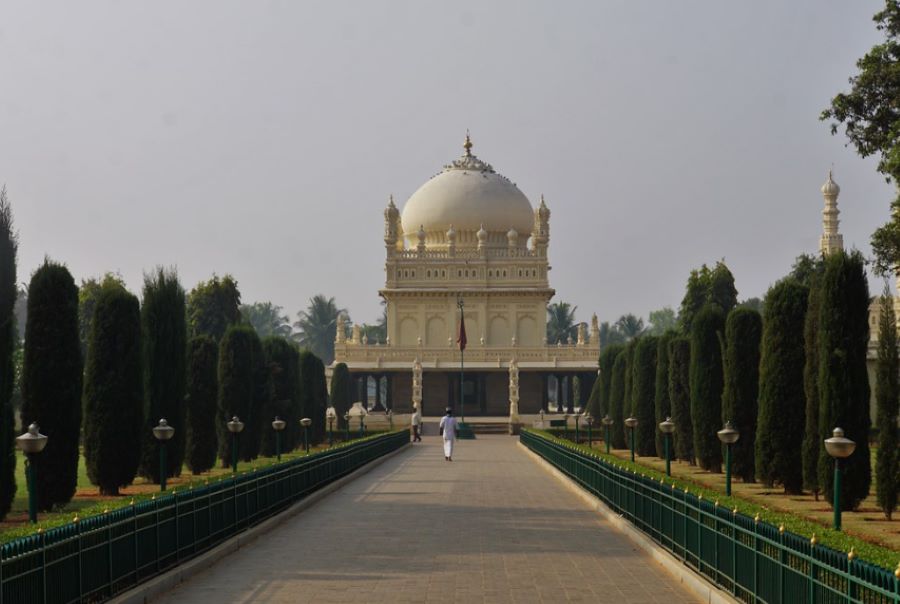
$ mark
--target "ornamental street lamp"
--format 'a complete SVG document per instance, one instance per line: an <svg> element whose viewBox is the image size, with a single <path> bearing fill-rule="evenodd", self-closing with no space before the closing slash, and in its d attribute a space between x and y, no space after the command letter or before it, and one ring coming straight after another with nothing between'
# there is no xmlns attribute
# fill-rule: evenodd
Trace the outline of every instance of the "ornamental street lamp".
<svg viewBox="0 0 900 604"><path fill-rule="evenodd" d="M564 424L564 438L568 440L568 423L569 415L567 414L563 414Z"/></svg>
<svg viewBox="0 0 900 604"><path fill-rule="evenodd" d="M238 455L238 435L244 428L244 423L236 416L234 416L226 425L229 431L232 435L232 470L235 475L237 473Z"/></svg>
<svg viewBox="0 0 900 604"><path fill-rule="evenodd" d="M632 416L625 419L624 422L626 426L630 432L630 451L631 461L634 462L635 460L635 430L639 422L638 419Z"/></svg>
<svg viewBox="0 0 900 604"><path fill-rule="evenodd" d="M286 426L286 422L278 416L276 416L272 423L272 427L275 432L275 443L276 455L277 461L281 462L281 434Z"/></svg>
<svg viewBox="0 0 900 604"><path fill-rule="evenodd" d="M37 423L32 423L28 428L27 432L21 435L16 438L16 443L18 447L26 456L26 475L28 487L29 499L29 520L33 523L37 523L36 478L36 470L33 463L35 455L39 454L45 447L49 438L39 432L39 427Z"/></svg>
<svg viewBox="0 0 900 604"><path fill-rule="evenodd" d="M832 437L824 441L825 447L828 454L834 458L835 462L834 470L833 501L833 526L835 530L841 531L841 479L840 460L848 457L855 451L856 443L849 439L845 438L843 429L838 427L834 428Z"/></svg>
<svg viewBox="0 0 900 604"><path fill-rule="evenodd" d="M348 411L344 416L345 422L346 433L346 437L345 440L348 441L350 440L350 415Z"/></svg>
<svg viewBox="0 0 900 604"><path fill-rule="evenodd" d="M168 471L166 453L167 446L167 441L174 437L175 429L168 424L165 418L159 420L158 425L152 428L152 433L159 443L160 447L160 490L165 492Z"/></svg>
<svg viewBox="0 0 900 604"><path fill-rule="evenodd" d="M389 420L389 423L390 431L393 431L394 426L393 425L393 417L392 410L388 409L386 413L387 416Z"/></svg>
<svg viewBox="0 0 900 604"><path fill-rule="evenodd" d="M726 421L725 425L722 430L717 431L717 435L720 441L725 445L726 453L725 457L726 465L726 496L731 496L731 453L732 445L739 440L740 434L732 425L731 421Z"/></svg>
<svg viewBox="0 0 900 604"><path fill-rule="evenodd" d="M659 429L663 434L666 468L666 476L671 477L670 464L670 438L675 429L675 424L672 422L671 417L667 417L666 420L659 424Z"/></svg>
<svg viewBox="0 0 900 604"><path fill-rule="evenodd" d="M311 418L303 418L299 421L304 430L304 446L306 454L310 453L309 452L309 446L308 429L312 422Z"/></svg>
<svg viewBox="0 0 900 604"><path fill-rule="evenodd" d="M581 416L577 414L573 415L575 427L575 443L578 444L579 440L579 424Z"/></svg>
<svg viewBox="0 0 900 604"><path fill-rule="evenodd" d="M610 455L610 450L611 446L610 441L610 428L613 423L613 421L607 413L601 420L605 428L605 439L606 453Z"/></svg>
<svg viewBox="0 0 900 604"><path fill-rule="evenodd" d="M359 431L359 435L361 439L365 434L365 430L364 419L368 412L363 403L358 403L354 403L349 412L350 417L359 417L360 424Z"/></svg>
<svg viewBox="0 0 900 604"><path fill-rule="evenodd" d="M593 418L589 412L585 412L582 417L587 427L588 433L588 444L589 448L592 448L592 428Z"/></svg>
<svg viewBox="0 0 900 604"><path fill-rule="evenodd" d="M329 406L326 411L326 417L328 422L329 428L329 447L333 446L333 424L337 417L337 413L333 406Z"/></svg>

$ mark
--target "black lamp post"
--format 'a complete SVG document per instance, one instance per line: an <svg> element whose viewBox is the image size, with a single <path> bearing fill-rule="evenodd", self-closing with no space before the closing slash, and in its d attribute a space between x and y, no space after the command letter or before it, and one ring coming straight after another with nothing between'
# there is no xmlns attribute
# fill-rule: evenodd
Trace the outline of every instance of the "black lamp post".
<svg viewBox="0 0 900 604"><path fill-rule="evenodd" d="M740 436L739 432L733 428L731 421L726 421L724 428L718 431L717 435L720 441L725 445L726 451L725 459L726 463L726 496L731 496L731 453L732 445L737 442Z"/></svg>
<svg viewBox="0 0 900 604"><path fill-rule="evenodd" d="M275 432L275 445L277 461L281 462L281 434L287 423L278 416L276 416L272 423L272 427Z"/></svg>
<svg viewBox="0 0 900 604"><path fill-rule="evenodd" d="M34 467L34 457L44 449L49 438L39 432L39 427L37 423L32 423L28 428L27 432L21 435L16 438L16 443L18 447L26 456L26 477L28 486L29 502L29 520L33 523L37 523L36 478L36 471Z"/></svg>
<svg viewBox="0 0 900 604"><path fill-rule="evenodd" d="M635 460L635 429L638 425L639 422L638 419L632 416L625 419L624 422L626 426L630 432L630 453L631 461L634 462Z"/></svg>
<svg viewBox="0 0 900 604"><path fill-rule="evenodd" d="M174 435L175 429L167 424L167 420L163 418L159 420L158 426L153 427L152 431L160 446L160 490L165 492L168 472L167 461L167 441L171 439Z"/></svg>
<svg viewBox="0 0 900 604"><path fill-rule="evenodd" d="M844 436L844 432L841 427L834 428L832 437L824 441L825 448L829 455L833 457L835 461L833 493L833 526L836 531L842 531L841 520L841 479L840 460L849 457L855 451L856 443Z"/></svg>
<svg viewBox="0 0 900 604"><path fill-rule="evenodd" d="M582 417L587 427L588 433L588 444L589 448L592 448L592 428L593 418L589 412L585 412Z"/></svg>
<svg viewBox="0 0 900 604"><path fill-rule="evenodd" d="M329 430L329 447L333 446L333 425L337 415L336 411L333 406L329 406L326 411L326 417L328 422Z"/></svg>
<svg viewBox="0 0 900 604"><path fill-rule="evenodd" d="M233 416L232 420L226 424L229 431L232 435L232 469L233 473L237 474L238 456L238 435L244 428L244 424L237 416Z"/></svg>
<svg viewBox="0 0 900 604"><path fill-rule="evenodd" d="M610 438L610 427L613 423L613 421L607 413L601 420L604 425L605 429L605 439L606 453L610 454L611 447Z"/></svg>
<svg viewBox="0 0 900 604"><path fill-rule="evenodd" d="M675 429L675 424L672 422L671 417L667 417L666 420L659 424L659 429L663 434L666 468L666 476L671 476L670 465L670 438Z"/></svg>
<svg viewBox="0 0 900 604"><path fill-rule="evenodd" d="M311 418L301 418L300 422L304 430L304 443L305 453L308 454L309 452L309 444L308 429L312 422Z"/></svg>

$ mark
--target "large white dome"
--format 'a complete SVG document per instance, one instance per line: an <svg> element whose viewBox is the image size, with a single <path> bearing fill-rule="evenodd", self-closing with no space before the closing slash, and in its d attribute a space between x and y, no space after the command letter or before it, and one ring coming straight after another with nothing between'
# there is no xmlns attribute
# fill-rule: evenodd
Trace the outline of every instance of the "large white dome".
<svg viewBox="0 0 900 604"><path fill-rule="evenodd" d="M520 245L524 245L531 233L534 223L533 209L528 199L511 181L495 172L491 166L471 154L471 145L467 136L466 152L461 158L444 167L443 171L433 177L419 188L407 201L402 211L401 222L404 235L412 238L423 226L429 243L443 243L446 239L445 235L451 224L460 235L458 240L461 245L475 241L474 235L482 226L489 233L489 242L506 245L507 233L511 228L518 232Z"/></svg>

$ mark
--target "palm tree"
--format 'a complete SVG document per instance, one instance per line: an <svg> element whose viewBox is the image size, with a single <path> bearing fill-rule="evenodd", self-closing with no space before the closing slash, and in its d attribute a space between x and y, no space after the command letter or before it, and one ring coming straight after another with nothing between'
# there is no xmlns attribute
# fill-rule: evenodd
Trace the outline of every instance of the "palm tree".
<svg viewBox="0 0 900 604"><path fill-rule="evenodd" d="M565 302L560 302L548 305L547 337L548 343L553 344L561 341L565 343L570 337L574 339L577 335L577 325L575 322L575 311L577 307Z"/></svg>
<svg viewBox="0 0 900 604"><path fill-rule="evenodd" d="M349 323L349 316L346 310L337 307L333 297L328 298L320 294L312 298L307 309L298 313L298 319L293 326L299 331L292 336L303 346L311 351L327 365L334 361L334 344L336 333L336 324L338 315L342 314Z"/></svg>
<svg viewBox="0 0 900 604"><path fill-rule="evenodd" d="M289 317L283 314L283 308L270 302L259 302L252 304L240 306L240 311L244 320L253 327L261 339L269 336L290 337L292 331Z"/></svg>
<svg viewBox="0 0 900 604"><path fill-rule="evenodd" d="M629 313L620 317L616 322L615 327L625 338L628 341L641 335L645 330L643 319L634 315Z"/></svg>

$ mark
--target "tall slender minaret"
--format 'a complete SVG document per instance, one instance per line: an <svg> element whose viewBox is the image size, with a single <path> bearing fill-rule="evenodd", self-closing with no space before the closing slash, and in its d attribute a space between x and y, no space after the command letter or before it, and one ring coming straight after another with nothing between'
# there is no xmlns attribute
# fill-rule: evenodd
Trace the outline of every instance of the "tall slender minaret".
<svg viewBox="0 0 900 604"><path fill-rule="evenodd" d="M839 221L838 219L839 211L837 207L837 199L840 192L840 188L832 177L832 171L829 170L827 179L821 188L825 203L823 213L823 233L820 239L820 251L823 255L827 255L843 249L843 241L842 236L839 232Z"/></svg>

